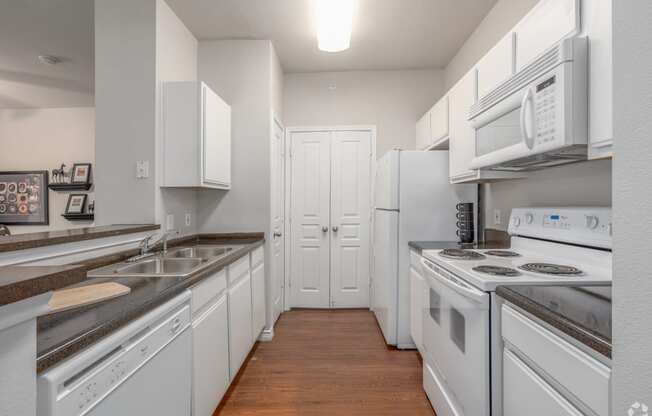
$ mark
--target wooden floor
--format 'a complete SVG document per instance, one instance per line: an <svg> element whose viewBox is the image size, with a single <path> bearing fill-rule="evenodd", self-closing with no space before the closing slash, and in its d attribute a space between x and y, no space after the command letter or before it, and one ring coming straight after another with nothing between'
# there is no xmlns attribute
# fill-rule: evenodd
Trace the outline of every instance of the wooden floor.
<svg viewBox="0 0 652 416"><path fill-rule="evenodd" d="M415 415L435 415L422 389L421 363L416 351L401 351L386 347L372 312L360 310L325 311L321 310L296 310L284 313L277 323L273 341L258 344L214 415L327 415L331 416L348 415Z"/></svg>

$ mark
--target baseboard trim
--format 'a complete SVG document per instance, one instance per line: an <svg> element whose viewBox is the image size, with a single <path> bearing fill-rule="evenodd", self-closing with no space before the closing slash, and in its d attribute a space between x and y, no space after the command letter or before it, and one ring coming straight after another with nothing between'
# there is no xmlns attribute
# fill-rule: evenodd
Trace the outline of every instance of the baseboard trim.
<svg viewBox="0 0 652 416"><path fill-rule="evenodd" d="M272 327L271 329L265 328L261 333L258 339L259 341L263 342L267 342L272 341L272 340L274 336L274 330Z"/></svg>
<svg viewBox="0 0 652 416"><path fill-rule="evenodd" d="M398 349L404 350L413 349L417 349L416 346L416 344L412 343L401 343L403 344L399 344L395 347Z"/></svg>

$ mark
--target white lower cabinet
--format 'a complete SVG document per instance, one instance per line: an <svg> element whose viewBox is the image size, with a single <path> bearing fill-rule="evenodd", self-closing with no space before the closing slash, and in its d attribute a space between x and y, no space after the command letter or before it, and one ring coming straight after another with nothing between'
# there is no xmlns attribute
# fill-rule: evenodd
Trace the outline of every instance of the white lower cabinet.
<svg viewBox="0 0 652 416"><path fill-rule="evenodd" d="M261 263L252 267L251 277L252 293L252 312L253 324L252 328L253 330L252 334L254 342L258 338L265 326L265 274L264 263Z"/></svg>
<svg viewBox="0 0 652 416"><path fill-rule="evenodd" d="M410 277L410 303L411 307L410 328L412 338L419 352L423 355L423 313L425 292L427 291L424 279L414 267L410 267L409 275Z"/></svg>
<svg viewBox="0 0 652 416"><path fill-rule="evenodd" d="M503 384L503 416L531 415L536 416L574 415L593 414L600 416L608 416L610 412L609 392L610 388L611 368L590 355L511 306L503 305L501 312L501 331L504 342L502 374ZM589 411L579 411L583 408L590 409Z"/></svg>
<svg viewBox="0 0 652 416"><path fill-rule="evenodd" d="M509 350L505 350L503 356L503 416L521 416L525 415L532 416L582 416L582 413L571 404L526 364Z"/></svg>
<svg viewBox="0 0 652 416"><path fill-rule="evenodd" d="M248 257L246 257L247 265L246 271L243 275L237 276L229 276L230 286L228 290L229 328L230 375L232 379L236 376L240 368L247 356L253 344L252 329L252 304L251 277L248 265L249 261ZM239 261L233 264L235 267L230 267L229 273L236 269Z"/></svg>
<svg viewBox="0 0 652 416"><path fill-rule="evenodd" d="M193 398L192 415L197 416L211 416L219 404L230 383L229 368L228 321L227 296L224 292L214 303L209 306L208 310L195 319L192 324L193 332Z"/></svg>

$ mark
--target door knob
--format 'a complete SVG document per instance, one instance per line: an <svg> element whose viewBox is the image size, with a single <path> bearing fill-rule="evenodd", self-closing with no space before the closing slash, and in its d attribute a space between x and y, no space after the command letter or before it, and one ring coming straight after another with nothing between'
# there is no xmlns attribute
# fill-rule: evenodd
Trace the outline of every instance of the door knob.
<svg viewBox="0 0 652 416"><path fill-rule="evenodd" d="M333 226L332 228L333 232L337 232L338 230L338 226Z"/></svg>
<svg viewBox="0 0 652 416"><path fill-rule="evenodd" d="M280 232L274 232L273 235L275 237L281 237L282 235L282 233Z"/></svg>
<svg viewBox="0 0 652 416"><path fill-rule="evenodd" d="M328 231L328 227L326 226L322 226L322 232L326 232Z"/></svg>

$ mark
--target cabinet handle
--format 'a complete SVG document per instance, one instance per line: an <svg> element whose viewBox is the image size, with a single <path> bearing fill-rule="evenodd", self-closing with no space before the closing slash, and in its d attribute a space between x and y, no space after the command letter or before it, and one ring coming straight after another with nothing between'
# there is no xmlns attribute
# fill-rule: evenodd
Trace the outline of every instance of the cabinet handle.
<svg viewBox="0 0 652 416"><path fill-rule="evenodd" d="M328 232L328 227L326 226L322 226L322 232Z"/></svg>
<svg viewBox="0 0 652 416"><path fill-rule="evenodd" d="M333 232L337 232L338 230L338 226L333 226L332 228Z"/></svg>

